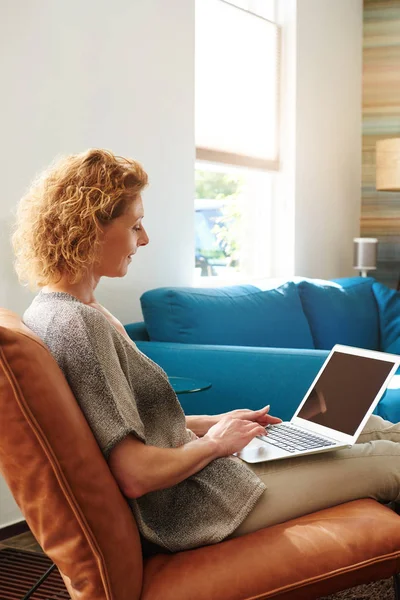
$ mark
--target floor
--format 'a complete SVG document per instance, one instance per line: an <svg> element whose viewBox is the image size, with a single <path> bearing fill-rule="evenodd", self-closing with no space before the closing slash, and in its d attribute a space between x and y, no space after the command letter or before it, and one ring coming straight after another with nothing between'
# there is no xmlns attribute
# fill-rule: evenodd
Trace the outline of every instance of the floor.
<svg viewBox="0 0 400 600"><path fill-rule="evenodd" d="M0 549L7 547L17 548L29 551L43 553L43 551L31 532L26 532L7 539L0 542Z"/></svg>

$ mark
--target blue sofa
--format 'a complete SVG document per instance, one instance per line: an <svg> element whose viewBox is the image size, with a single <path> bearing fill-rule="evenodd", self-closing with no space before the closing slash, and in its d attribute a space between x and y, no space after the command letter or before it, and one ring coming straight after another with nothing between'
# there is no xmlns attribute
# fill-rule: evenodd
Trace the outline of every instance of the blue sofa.
<svg viewBox="0 0 400 600"><path fill-rule="evenodd" d="M400 354L400 294L369 278L354 277L330 281L298 278L269 289L248 285L213 288L160 288L146 292L140 299L145 322L126 325L126 330L139 349L164 368L169 375L199 378L212 382L212 388L200 393L179 396L186 414L214 414L241 407L256 408L271 403L271 413L285 419L289 419L333 345L337 343ZM377 406L376 412L390 421L400 421L400 394L395 381Z"/></svg>

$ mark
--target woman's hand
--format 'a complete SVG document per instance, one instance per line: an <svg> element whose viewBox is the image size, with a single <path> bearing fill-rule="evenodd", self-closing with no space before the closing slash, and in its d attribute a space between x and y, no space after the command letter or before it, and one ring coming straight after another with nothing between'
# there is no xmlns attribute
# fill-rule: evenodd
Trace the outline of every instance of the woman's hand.
<svg viewBox="0 0 400 600"><path fill-rule="evenodd" d="M269 413L270 405L268 405L263 408L259 410L244 409L240 409L234 410L223 414L219 416L222 417L229 416L235 419L240 419L248 421L252 421L256 422L264 427L270 424L276 424L282 422L281 418L274 417L268 414Z"/></svg>
<svg viewBox="0 0 400 600"><path fill-rule="evenodd" d="M247 420L240 418L234 418L229 414L221 416L218 422L209 429L203 439L211 440L215 444L217 456L221 457L230 455L244 448L252 439L258 435L265 434L265 428L254 420Z"/></svg>
<svg viewBox="0 0 400 600"><path fill-rule="evenodd" d="M186 416L186 426L199 437L204 436L212 426L216 424L222 419L226 417L230 417L234 419L249 421L252 421L261 425L264 427L269 424L273 424L280 423L282 419L268 415L270 405L256 411L249 409L237 409L226 413L210 416L206 415L200 416Z"/></svg>

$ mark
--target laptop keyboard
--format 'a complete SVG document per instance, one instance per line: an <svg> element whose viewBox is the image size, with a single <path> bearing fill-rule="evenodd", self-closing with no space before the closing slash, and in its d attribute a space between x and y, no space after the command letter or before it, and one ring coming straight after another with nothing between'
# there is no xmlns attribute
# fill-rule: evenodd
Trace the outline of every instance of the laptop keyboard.
<svg viewBox="0 0 400 600"><path fill-rule="evenodd" d="M276 446L289 452L303 451L335 445L335 442L298 428L290 424L282 423L275 425L269 425L265 428L269 435L266 436L262 435L258 437L270 444Z"/></svg>

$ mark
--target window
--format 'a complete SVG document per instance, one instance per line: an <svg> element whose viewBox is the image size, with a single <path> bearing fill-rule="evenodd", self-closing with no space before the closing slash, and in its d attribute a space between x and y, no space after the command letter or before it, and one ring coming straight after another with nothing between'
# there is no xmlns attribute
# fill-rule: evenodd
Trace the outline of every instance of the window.
<svg viewBox="0 0 400 600"><path fill-rule="evenodd" d="M279 168L278 131L279 51L280 31L274 21L274 0L196 0L196 47L195 60L196 136L195 263L195 277L198 282L201 277L235 280L269 276L271 256L271 236L267 235L272 213L273 172Z"/></svg>
<svg viewBox="0 0 400 600"><path fill-rule="evenodd" d="M272 202L273 174L256 170L231 167L223 164L214 164L198 162L196 166L195 231L196 238L195 247L195 284L202 283L199 278L210 277L214 282L216 277L222 282L237 282L250 278L270 277L271 250L272 240L267 233L266 223L270 223L272 218Z"/></svg>

